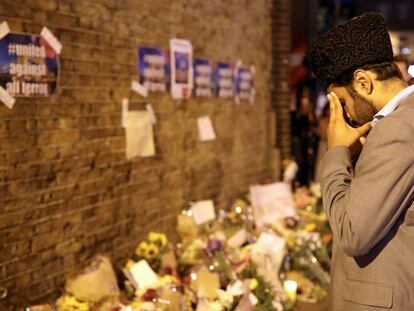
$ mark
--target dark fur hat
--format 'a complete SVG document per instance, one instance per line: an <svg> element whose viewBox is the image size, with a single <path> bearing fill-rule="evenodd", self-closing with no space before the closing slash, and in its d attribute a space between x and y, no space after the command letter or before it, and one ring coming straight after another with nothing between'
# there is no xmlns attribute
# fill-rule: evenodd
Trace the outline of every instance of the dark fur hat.
<svg viewBox="0 0 414 311"><path fill-rule="evenodd" d="M322 86L326 87L333 83L343 74L368 64L374 64L393 61L393 51L384 16L376 12L370 12L354 18L335 26L331 30L317 38L306 55L306 60L310 66L318 81Z"/></svg>

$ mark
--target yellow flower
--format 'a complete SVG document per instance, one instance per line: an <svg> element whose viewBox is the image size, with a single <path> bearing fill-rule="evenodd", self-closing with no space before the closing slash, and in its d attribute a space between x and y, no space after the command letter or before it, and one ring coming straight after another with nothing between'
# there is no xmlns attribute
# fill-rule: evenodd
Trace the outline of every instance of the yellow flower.
<svg viewBox="0 0 414 311"><path fill-rule="evenodd" d="M174 276L168 275L164 275L159 281L160 286L162 286L168 284L172 284L177 283L178 285L178 280Z"/></svg>
<svg viewBox="0 0 414 311"><path fill-rule="evenodd" d="M285 238L288 248L292 249L293 248L296 246L296 242L293 236L290 235Z"/></svg>
<svg viewBox="0 0 414 311"><path fill-rule="evenodd" d="M81 311L89 311L90 307L89 303L85 302L82 302L78 301L75 297L71 296L63 296L58 299L57 303L59 308L59 310L66 311L76 310Z"/></svg>
<svg viewBox="0 0 414 311"><path fill-rule="evenodd" d="M304 230L308 232L312 232L316 230L316 224L314 223L310 223L306 225L304 229Z"/></svg>
<svg viewBox="0 0 414 311"><path fill-rule="evenodd" d="M126 270L129 270L135 263L133 260L129 259L126 264L125 267Z"/></svg>
<svg viewBox="0 0 414 311"><path fill-rule="evenodd" d="M147 250L146 248L145 258L150 259L154 258L158 255L160 251L156 244L152 244L148 244Z"/></svg>
<svg viewBox="0 0 414 311"><path fill-rule="evenodd" d="M153 243L157 244L161 249L165 247L167 245L168 241L166 235L162 233L152 232L150 232L148 236L148 240Z"/></svg>
<svg viewBox="0 0 414 311"><path fill-rule="evenodd" d="M149 246L148 242L144 241L142 241L138 246L135 251L136 256L145 257Z"/></svg>
<svg viewBox="0 0 414 311"><path fill-rule="evenodd" d="M258 282L256 278L252 278L254 279L251 279L249 286L250 290L255 290L257 288L258 284Z"/></svg>

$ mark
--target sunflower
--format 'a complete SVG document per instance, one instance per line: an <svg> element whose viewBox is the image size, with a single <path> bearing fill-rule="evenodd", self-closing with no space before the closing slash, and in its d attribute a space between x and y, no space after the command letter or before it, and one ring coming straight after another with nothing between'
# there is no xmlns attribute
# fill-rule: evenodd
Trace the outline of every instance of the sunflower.
<svg viewBox="0 0 414 311"><path fill-rule="evenodd" d="M148 240L153 243L157 244L159 248L163 249L167 244L168 242L166 235L162 233L152 232L151 231L148 235Z"/></svg>
<svg viewBox="0 0 414 311"><path fill-rule="evenodd" d="M145 258L150 259L154 258L159 254L160 250L157 246L156 244L150 243L146 249Z"/></svg>
<svg viewBox="0 0 414 311"><path fill-rule="evenodd" d="M148 248L150 244L146 241L141 241L138 246L135 250L135 254L140 257L145 257L147 253Z"/></svg>

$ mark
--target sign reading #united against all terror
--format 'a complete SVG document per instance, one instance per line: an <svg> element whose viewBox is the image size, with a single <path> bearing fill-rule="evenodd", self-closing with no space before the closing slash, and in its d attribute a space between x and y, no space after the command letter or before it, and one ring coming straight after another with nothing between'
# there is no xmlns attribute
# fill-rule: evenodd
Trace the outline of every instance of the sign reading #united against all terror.
<svg viewBox="0 0 414 311"><path fill-rule="evenodd" d="M40 97L52 95L56 91L59 69L59 59L58 55L45 39L39 35L35 35L18 33L9 33L0 40L0 84L8 93L14 97Z"/></svg>

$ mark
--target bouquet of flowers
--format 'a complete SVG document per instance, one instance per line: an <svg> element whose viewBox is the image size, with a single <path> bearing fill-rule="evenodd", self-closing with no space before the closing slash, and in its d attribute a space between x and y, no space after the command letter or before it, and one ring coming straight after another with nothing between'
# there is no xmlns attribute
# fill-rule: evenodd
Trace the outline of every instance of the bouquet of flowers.
<svg viewBox="0 0 414 311"><path fill-rule="evenodd" d="M143 259L144 259L148 262L152 269L156 272L160 271L162 262L162 255L170 251L168 240L165 234L156 232L150 232L147 236L147 238L141 241L136 248L134 253L131 258L135 263Z"/></svg>

